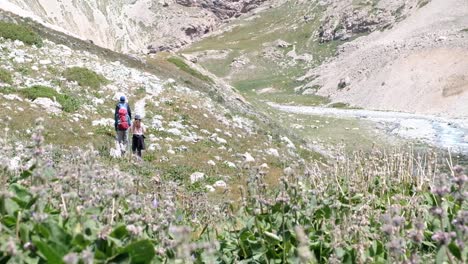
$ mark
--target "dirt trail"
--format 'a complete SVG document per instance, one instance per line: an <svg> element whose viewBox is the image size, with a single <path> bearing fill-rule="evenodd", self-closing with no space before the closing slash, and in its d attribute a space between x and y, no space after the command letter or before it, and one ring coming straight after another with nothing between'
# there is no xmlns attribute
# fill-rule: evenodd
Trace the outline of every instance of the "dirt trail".
<svg viewBox="0 0 468 264"><path fill-rule="evenodd" d="M364 119L378 123L385 132L391 135L396 135L409 140L419 140L428 144L462 154L468 154L468 120L464 119L451 119L428 115L414 114L399 112L345 109L301 106L291 106L269 103L269 105L281 111L298 114L311 115L330 116L342 118L347 118Z"/></svg>

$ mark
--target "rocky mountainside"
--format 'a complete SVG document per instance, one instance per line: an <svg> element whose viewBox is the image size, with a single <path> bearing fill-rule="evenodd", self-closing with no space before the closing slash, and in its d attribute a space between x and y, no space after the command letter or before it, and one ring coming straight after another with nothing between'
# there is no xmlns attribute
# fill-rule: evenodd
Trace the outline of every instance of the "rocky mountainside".
<svg viewBox="0 0 468 264"><path fill-rule="evenodd" d="M0 0L0 8L19 14L33 17L37 20L62 29L83 39L89 40L98 45L117 51L128 53L146 53L179 48L198 39L202 36L216 29L222 21L249 12L267 0L235 0L212 1L167 0L161 1L149 0L103 1L85 0L81 1L39 0Z"/></svg>
<svg viewBox="0 0 468 264"><path fill-rule="evenodd" d="M337 57L312 70L299 80L314 79L304 87L321 87L318 94L331 97L334 101L345 102L361 107L373 109L438 114L456 117L463 117L468 115L468 108L466 102L468 98L468 75L468 42L466 41L468 24L468 2L460 0L434 0L419 9L414 11L411 16L396 24L391 29L376 32L340 46Z"/></svg>

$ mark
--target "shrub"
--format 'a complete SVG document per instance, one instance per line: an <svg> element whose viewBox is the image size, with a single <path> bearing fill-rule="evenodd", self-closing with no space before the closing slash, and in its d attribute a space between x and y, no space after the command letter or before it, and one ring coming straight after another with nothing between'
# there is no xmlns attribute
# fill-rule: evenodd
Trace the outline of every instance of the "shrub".
<svg viewBox="0 0 468 264"><path fill-rule="evenodd" d="M203 81L210 83L214 83L214 81L209 77L203 74L192 68L186 63L181 59L176 57L171 57L166 60L179 68L181 70Z"/></svg>
<svg viewBox="0 0 468 264"><path fill-rule="evenodd" d="M40 48L43 44L41 37L28 26L16 24L5 22L0 21L0 37L13 40L19 40L27 44L31 45L35 45Z"/></svg>
<svg viewBox="0 0 468 264"><path fill-rule="evenodd" d="M80 67L72 67L67 69L66 69L63 75L68 81L76 81L80 86L84 87L88 87L92 88L97 89L101 87L101 85L107 84L109 82L104 76L100 75L93 71L86 68Z"/></svg>
<svg viewBox="0 0 468 264"><path fill-rule="evenodd" d="M72 112L77 111L81 103L78 99L67 94L60 94L52 88L40 85L36 85L28 88L19 90L22 95L29 99L34 100L41 97L50 99L55 100L62 105L62 110L66 112Z"/></svg>
<svg viewBox="0 0 468 264"><path fill-rule="evenodd" d="M10 72L4 69L1 69L0 67L0 83L12 84L13 82L12 76Z"/></svg>

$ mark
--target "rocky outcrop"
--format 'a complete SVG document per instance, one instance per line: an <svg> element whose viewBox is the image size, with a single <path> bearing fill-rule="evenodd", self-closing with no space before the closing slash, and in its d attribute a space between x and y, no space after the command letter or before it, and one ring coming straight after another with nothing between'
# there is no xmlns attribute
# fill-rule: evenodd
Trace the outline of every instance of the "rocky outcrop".
<svg viewBox="0 0 468 264"><path fill-rule="evenodd" d="M237 17L254 9L264 2L269 0L174 0L179 4L183 6L192 7L196 7L206 9L216 15L219 19L223 20L228 19L233 17Z"/></svg>
<svg viewBox="0 0 468 264"><path fill-rule="evenodd" d="M25 17L29 17L47 26L88 41L95 44L115 51L127 53L153 53L168 50L175 50L189 44L215 29L225 20L249 12L264 2L273 0L168 0L161 1L149 0L114 1L106 1L84 0L79 1L65 0L3 0L0 9L6 10Z"/></svg>
<svg viewBox="0 0 468 264"><path fill-rule="evenodd" d="M421 6L424 1L416 0L383 0L376 2L363 0L356 4L356 1L348 0L329 0L327 10L318 33L321 42L326 42L336 40L347 40L356 35L363 33L369 33L378 30L392 27L392 25L408 16L409 13Z"/></svg>

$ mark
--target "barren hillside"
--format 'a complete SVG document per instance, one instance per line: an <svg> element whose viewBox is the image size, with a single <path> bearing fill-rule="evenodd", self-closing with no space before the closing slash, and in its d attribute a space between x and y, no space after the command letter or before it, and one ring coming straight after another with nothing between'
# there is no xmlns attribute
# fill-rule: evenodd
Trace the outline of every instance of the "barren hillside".
<svg viewBox="0 0 468 264"><path fill-rule="evenodd" d="M96 44L110 49L127 53L152 52L163 50L179 48L214 30L224 20L249 12L258 6L266 0L219 1L163 0L165 1L147 0L105 1L84 0L80 1L42 0L0 0L0 8L19 14L34 18L50 25L61 28L68 32L76 35L83 39L92 41Z"/></svg>
<svg viewBox="0 0 468 264"><path fill-rule="evenodd" d="M317 68L310 70L308 74L300 79L316 78L305 87L320 86L319 95L330 96L333 101L346 102L356 106L372 109L438 114L457 117L468 116L467 92L468 88L468 2L461 0L433 0L425 6L419 9L406 19L398 23L391 29L383 31L378 31L340 46L338 56Z"/></svg>

